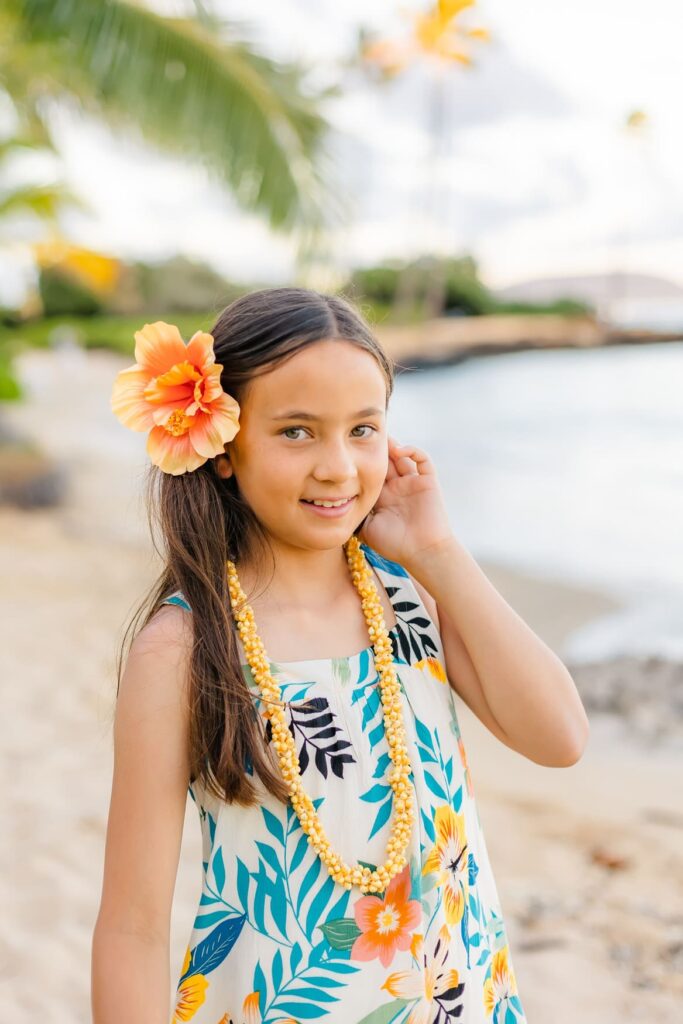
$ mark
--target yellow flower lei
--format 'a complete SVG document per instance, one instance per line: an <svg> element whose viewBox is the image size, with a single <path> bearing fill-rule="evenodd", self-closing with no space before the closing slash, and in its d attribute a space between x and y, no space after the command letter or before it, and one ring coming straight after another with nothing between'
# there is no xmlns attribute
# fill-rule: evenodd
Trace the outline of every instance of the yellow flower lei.
<svg viewBox="0 0 683 1024"><path fill-rule="evenodd" d="M248 662L265 702L265 714L271 723L273 742L294 810L308 839L336 882L350 890L356 884L363 893L384 891L392 879L407 863L405 852L409 842L414 819L412 790L409 780L411 766L405 738L400 689L393 661L391 641L385 623L380 598L357 536L353 535L344 546L353 582L359 593L374 651L374 658L379 677L385 729L392 766L388 773L388 780L394 792L394 814L385 862L374 870L361 864L349 866L332 849L312 800L303 788L297 749L287 723L279 686L270 672L268 656L257 632L253 612L240 585L235 564L229 559L227 565L231 605Z"/></svg>

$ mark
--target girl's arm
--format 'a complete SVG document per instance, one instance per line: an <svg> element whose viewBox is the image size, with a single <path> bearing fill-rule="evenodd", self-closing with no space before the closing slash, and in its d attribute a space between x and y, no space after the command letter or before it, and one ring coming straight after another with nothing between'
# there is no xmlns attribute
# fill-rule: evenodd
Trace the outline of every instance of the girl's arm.
<svg viewBox="0 0 683 1024"><path fill-rule="evenodd" d="M102 895L93 935L91 968L93 1024L168 1024L171 1015L169 947L171 907L179 859L188 785L186 678L192 640L189 616L182 609L170 605L163 607L133 640L121 681L114 722L114 770L105 849Z"/></svg>
<svg viewBox="0 0 683 1024"><path fill-rule="evenodd" d="M407 567L440 631L448 676L454 689L489 730L505 744L538 764L553 767L569 766L579 760L587 741L589 722L572 677L560 659L504 600L466 549L454 538L424 553Z"/></svg>

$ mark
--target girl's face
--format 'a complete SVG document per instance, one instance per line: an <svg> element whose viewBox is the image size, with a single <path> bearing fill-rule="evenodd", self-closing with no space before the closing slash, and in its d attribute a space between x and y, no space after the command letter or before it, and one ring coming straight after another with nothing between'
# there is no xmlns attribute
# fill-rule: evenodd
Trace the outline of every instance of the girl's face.
<svg viewBox="0 0 683 1024"><path fill-rule="evenodd" d="M222 476L236 475L240 492L269 534L281 543L311 549L327 549L344 543L373 507L381 491L388 470L388 439L386 425L386 386L383 372L372 355L349 342L325 339L307 347L269 371L250 380L240 409L240 431L225 447L227 458L217 456L217 468ZM341 509L316 509L309 500L349 500Z"/></svg>

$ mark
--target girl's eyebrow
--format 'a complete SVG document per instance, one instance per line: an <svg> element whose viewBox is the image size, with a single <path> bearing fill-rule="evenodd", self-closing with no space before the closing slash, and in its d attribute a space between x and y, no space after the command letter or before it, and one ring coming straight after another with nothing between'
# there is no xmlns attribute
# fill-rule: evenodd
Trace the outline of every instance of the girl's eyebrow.
<svg viewBox="0 0 683 1024"><path fill-rule="evenodd" d="M272 420L297 419L315 421L324 418L305 411L294 410L271 417ZM381 415L383 410L373 407L369 407L351 415L352 419L375 415Z"/></svg>

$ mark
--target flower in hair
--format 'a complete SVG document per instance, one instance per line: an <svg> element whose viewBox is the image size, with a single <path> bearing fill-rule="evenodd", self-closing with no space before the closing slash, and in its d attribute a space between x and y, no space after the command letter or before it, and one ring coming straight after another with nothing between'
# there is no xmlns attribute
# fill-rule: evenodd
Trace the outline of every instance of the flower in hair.
<svg viewBox="0 0 683 1024"><path fill-rule="evenodd" d="M124 425L135 431L149 431L147 450L152 462L168 474L179 475L197 468L209 459L224 452L224 444L233 439L239 429L239 403L223 390L220 379L222 365L215 363L212 334L197 331L186 345L175 325L158 321L135 332L135 364L119 372L114 382L111 399L112 410Z"/></svg>

